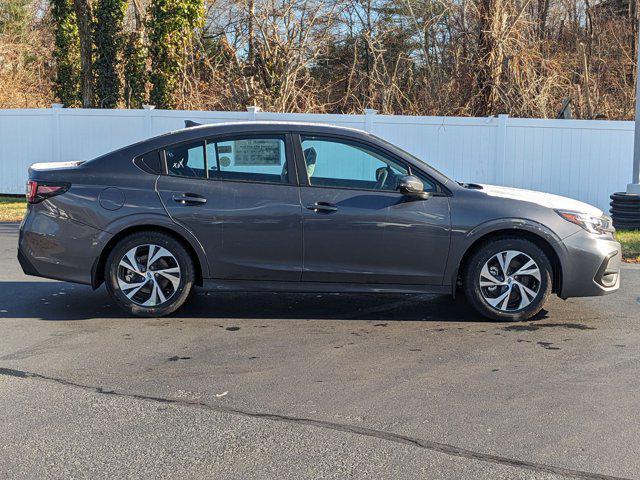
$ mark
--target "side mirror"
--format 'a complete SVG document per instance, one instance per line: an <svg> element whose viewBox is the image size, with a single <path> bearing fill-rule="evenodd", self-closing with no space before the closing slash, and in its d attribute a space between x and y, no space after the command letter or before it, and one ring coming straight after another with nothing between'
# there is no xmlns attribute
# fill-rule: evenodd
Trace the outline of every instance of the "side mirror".
<svg viewBox="0 0 640 480"><path fill-rule="evenodd" d="M424 186L422 182L418 177L412 175L408 175L400 178L398 182L398 186L397 189L404 195L414 198L420 199L424 199L429 197L429 193L424 191Z"/></svg>

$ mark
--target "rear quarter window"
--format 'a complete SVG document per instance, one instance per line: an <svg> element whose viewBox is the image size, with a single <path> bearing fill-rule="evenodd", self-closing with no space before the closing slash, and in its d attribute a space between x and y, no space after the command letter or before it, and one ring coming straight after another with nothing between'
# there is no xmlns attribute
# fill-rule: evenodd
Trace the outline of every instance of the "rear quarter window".
<svg viewBox="0 0 640 480"><path fill-rule="evenodd" d="M139 168L148 173L157 174L162 174L162 166L161 159L159 151L155 150L156 151L149 152L143 155L136 158L134 162Z"/></svg>

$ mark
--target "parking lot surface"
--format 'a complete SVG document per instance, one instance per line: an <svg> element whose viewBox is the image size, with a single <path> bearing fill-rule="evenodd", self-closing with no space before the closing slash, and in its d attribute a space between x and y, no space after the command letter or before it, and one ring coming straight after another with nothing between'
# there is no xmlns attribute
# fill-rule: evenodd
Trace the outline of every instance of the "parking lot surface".
<svg viewBox="0 0 640 480"><path fill-rule="evenodd" d="M188 305L168 319L127 319L112 303L104 290L23 276L16 259L17 225L0 225L0 478L206 478L508 478L640 478L640 267L624 266L621 292L605 297L563 301L554 297L538 320L507 325L484 321L460 300L428 295L344 295L224 294L199 291Z"/></svg>

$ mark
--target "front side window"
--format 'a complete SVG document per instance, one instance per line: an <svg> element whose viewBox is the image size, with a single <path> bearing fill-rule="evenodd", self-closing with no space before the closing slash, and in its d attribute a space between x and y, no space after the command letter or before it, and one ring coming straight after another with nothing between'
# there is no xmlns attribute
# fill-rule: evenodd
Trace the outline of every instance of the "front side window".
<svg viewBox="0 0 640 480"><path fill-rule="evenodd" d="M406 167L363 145L326 138L309 136L302 136L301 140L309 183L313 186L345 188L354 188L385 191L396 191L399 178L409 173Z"/></svg>
<svg viewBox="0 0 640 480"><path fill-rule="evenodd" d="M188 144L184 144L167 148L165 153L168 175L202 178L206 178L205 156L204 147L204 142L195 142Z"/></svg>
<svg viewBox="0 0 640 480"><path fill-rule="evenodd" d="M206 147L209 170L209 177L230 180L273 183L288 183L289 178L286 166L286 152L284 138L274 137L275 138L261 137L257 138L242 138L230 140L208 141Z"/></svg>

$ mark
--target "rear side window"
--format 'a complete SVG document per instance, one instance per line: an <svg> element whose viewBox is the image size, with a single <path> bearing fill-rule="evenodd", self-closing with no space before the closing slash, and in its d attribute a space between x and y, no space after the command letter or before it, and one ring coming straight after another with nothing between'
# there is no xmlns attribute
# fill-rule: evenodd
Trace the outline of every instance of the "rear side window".
<svg viewBox="0 0 640 480"><path fill-rule="evenodd" d="M206 148L209 172L209 178L255 182L274 183L289 183L289 177L287 169L285 141L283 137L266 137L252 138L246 138L224 139L207 142Z"/></svg>
<svg viewBox="0 0 640 480"><path fill-rule="evenodd" d="M165 154L168 174L171 175L187 177L206 178L206 171L204 142L197 142L170 147L165 150Z"/></svg>

